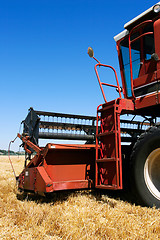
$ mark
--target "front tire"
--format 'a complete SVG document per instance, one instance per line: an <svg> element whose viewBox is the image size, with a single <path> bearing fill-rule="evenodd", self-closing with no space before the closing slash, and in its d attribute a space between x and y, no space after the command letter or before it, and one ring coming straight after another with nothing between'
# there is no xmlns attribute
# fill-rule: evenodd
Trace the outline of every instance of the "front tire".
<svg viewBox="0 0 160 240"><path fill-rule="evenodd" d="M130 187L135 198L137 203L139 203L142 205L152 207L154 206L158 208L160 207L160 128L158 127L153 127L141 135L137 142L135 144L132 151L131 158L131 168L130 183Z"/></svg>

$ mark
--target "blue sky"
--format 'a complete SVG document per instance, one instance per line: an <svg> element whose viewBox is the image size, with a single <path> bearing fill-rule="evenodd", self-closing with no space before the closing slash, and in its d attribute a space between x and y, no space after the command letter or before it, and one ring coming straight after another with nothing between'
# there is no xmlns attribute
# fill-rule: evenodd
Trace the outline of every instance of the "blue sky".
<svg viewBox="0 0 160 240"><path fill-rule="evenodd" d="M124 24L156 3L155 1L142 1L137 0L131 1L123 0L119 1L95 0L24 0L0 1L0 76L1 88L0 99L1 107L0 130L0 149L7 149L10 140L14 138L19 130L20 122L26 117L28 110L31 106L36 110L91 115L95 115L97 106L104 102L97 81L94 70L94 60L90 59L87 54L87 50L88 46L92 46L96 57L103 63L111 65L116 69L120 80L118 61L115 42L113 37L123 30ZM106 71L103 81L109 81L114 83L114 79L113 75L110 71ZM109 100L116 97L114 89L107 89L106 94ZM19 141L11 149L18 150Z"/></svg>

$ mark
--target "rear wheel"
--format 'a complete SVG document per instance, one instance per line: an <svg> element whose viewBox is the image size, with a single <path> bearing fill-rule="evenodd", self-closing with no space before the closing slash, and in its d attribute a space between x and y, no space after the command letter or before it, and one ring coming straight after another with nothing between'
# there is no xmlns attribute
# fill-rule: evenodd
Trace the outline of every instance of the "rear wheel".
<svg viewBox="0 0 160 240"><path fill-rule="evenodd" d="M158 209L160 206L160 128L158 127L152 127L147 131L143 134L140 137L134 146L132 151L131 158L131 168L130 183L131 183L130 187L132 190L132 194L135 195L135 200L136 198L137 202L143 205L151 207L155 205Z"/></svg>

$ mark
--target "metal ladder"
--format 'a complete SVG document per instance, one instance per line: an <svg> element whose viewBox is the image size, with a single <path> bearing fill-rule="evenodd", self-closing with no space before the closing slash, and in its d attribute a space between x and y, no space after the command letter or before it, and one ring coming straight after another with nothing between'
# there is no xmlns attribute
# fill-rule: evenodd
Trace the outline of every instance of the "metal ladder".
<svg viewBox="0 0 160 240"><path fill-rule="evenodd" d="M120 121L120 111L119 106L116 102L116 100L114 100L101 105L97 109L97 116L96 139L96 151L95 172L96 170L95 179L95 187L102 189L122 189L122 165L121 148L121 144Z"/></svg>

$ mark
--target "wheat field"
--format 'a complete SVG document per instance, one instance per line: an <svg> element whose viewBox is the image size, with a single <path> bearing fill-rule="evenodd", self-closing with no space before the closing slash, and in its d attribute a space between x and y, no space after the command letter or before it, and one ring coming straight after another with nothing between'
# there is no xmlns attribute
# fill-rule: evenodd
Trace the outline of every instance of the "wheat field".
<svg viewBox="0 0 160 240"><path fill-rule="evenodd" d="M160 210L153 208L140 207L115 198L108 197L91 191L64 192L55 194L52 199L46 199L45 197L37 196L28 196L20 195L17 191L14 178L9 161L7 156L1 156L0 159L0 239L54 239L105 239L160 239ZM17 174L21 171L23 167L24 157L11 157Z"/></svg>

